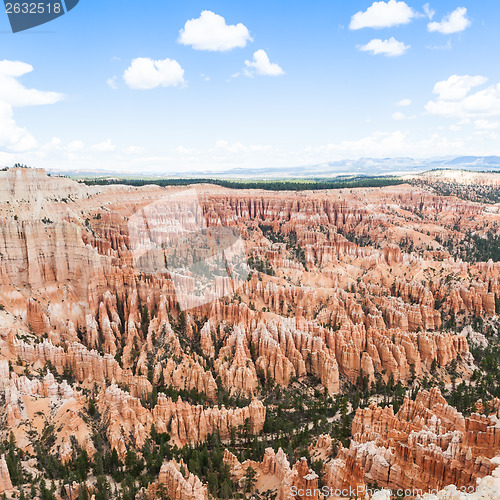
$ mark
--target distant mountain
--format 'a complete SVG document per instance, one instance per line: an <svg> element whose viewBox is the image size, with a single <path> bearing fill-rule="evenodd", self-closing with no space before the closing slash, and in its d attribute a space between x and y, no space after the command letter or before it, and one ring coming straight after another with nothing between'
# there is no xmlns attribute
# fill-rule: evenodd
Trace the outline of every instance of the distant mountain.
<svg viewBox="0 0 500 500"><path fill-rule="evenodd" d="M51 173L71 176L88 177L153 178L238 178L242 179L253 178L259 179L314 178L319 177L323 178L345 176L401 175L439 169L461 169L477 171L483 170L487 171L500 169L500 156L462 156L457 158L448 157L421 159L416 159L408 157L382 158L365 158L342 160L322 163L314 165L306 165L291 167L246 168L235 168L224 171L200 171L182 172L173 174L169 172L144 172L140 174L132 174L128 172L122 172L97 170L77 171L55 171Z"/></svg>
<svg viewBox="0 0 500 500"><path fill-rule="evenodd" d="M500 156L487 156L483 157L467 156L455 158L445 163L448 165L466 165L470 166L474 165L479 166L500 166Z"/></svg>
<svg viewBox="0 0 500 500"><path fill-rule="evenodd" d="M465 156L454 158L447 157L443 158L415 159L408 157L384 158L364 158L329 162L313 165L309 165L286 168L246 169L234 169L224 172L214 174L215 176L230 177L302 178L317 177L331 177L359 175L400 175L438 169L444 169L491 170L498 170L500 166L500 156Z"/></svg>

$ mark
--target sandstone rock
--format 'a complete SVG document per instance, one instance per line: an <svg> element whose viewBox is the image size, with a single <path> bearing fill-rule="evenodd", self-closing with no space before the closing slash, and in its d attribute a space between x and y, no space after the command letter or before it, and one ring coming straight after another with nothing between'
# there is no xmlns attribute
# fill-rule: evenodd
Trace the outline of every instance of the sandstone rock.
<svg viewBox="0 0 500 500"><path fill-rule="evenodd" d="M500 449L499 430L489 418L475 415L465 418L445 401L438 389L434 389L419 392L414 402L406 397L397 414L393 413L392 407L380 408L373 404L368 409L358 409L352 425L353 440L349 450L342 450L337 458L326 465L326 481L330 486L342 488L349 484L364 485L371 483L390 488L412 488L424 490L443 487L452 483L459 487L467 487L475 484L476 480L492 472L495 466L489 459Z"/></svg>
<svg viewBox="0 0 500 500"><path fill-rule="evenodd" d="M202 484L198 477L189 472L184 464L180 464L175 461L169 461L162 465L159 475L158 484L164 486L169 497L173 500L203 500L209 498L206 486ZM184 475L181 471L181 467L184 471Z"/></svg>
<svg viewBox="0 0 500 500"><path fill-rule="evenodd" d="M0 458L0 493L4 493L13 489L13 488L4 454Z"/></svg>

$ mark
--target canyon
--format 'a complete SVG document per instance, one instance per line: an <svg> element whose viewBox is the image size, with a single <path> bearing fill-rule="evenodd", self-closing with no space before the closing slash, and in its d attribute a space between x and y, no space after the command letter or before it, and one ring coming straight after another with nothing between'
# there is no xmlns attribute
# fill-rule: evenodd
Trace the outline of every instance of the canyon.
<svg viewBox="0 0 500 500"><path fill-rule="evenodd" d="M109 498L237 498L257 491L265 498L312 498L293 491L317 492L322 484L337 491L347 488L430 489L467 488L495 477L500 439L499 405L494 380L481 379L481 360L495 347L500 326L500 263L494 256L500 224L500 206L475 199L439 194L431 183L308 191L234 190L213 185L173 186L89 185L34 169L15 168L0 172L0 433L4 443L0 451L0 493L30 495L30 478L39 475L68 491L109 487ZM449 401L470 387L489 395L459 411ZM497 174L478 174L457 180L470 192L484 185L497 186ZM218 477L202 457L220 455ZM279 431L277 422L297 422L292 436ZM64 465L55 471L44 453ZM293 441L301 444L295 451L286 447ZM133 486L123 479L135 475ZM32 485L40 495L42 484Z"/></svg>

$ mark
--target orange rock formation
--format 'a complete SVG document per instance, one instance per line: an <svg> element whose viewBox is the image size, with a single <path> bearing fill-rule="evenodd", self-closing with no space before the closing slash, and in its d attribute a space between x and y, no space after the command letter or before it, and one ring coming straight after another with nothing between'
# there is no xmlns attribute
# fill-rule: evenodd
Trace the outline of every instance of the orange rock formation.
<svg viewBox="0 0 500 500"><path fill-rule="evenodd" d="M490 474L496 466L489 460L500 451L500 426L498 420L475 414L465 418L445 401L438 389L419 392L415 401L405 398L404 403L395 415L391 407L381 408L372 403L368 409L358 409L352 425L353 440L349 449L342 449L337 457L325 465L325 482L335 488L341 488L348 484L352 486L374 484L392 489L406 488L427 491L453 484L458 487L475 485L477 479Z"/></svg>

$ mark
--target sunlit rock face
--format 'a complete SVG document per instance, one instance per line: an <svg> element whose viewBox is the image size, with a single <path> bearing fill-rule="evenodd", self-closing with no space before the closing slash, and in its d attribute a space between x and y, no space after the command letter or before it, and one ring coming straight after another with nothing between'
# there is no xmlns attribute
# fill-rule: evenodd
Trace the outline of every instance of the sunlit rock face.
<svg viewBox="0 0 500 500"><path fill-rule="evenodd" d="M7 464L3 455L0 459L0 493L4 493L13 489Z"/></svg>
<svg viewBox="0 0 500 500"><path fill-rule="evenodd" d="M489 322L496 314L495 298L500 296L500 262L470 262L459 257L453 245L471 231L485 238L500 222L496 208L437 194L405 184L391 187L294 192L228 189L209 185L195 185L196 204L187 210L185 187L89 186L32 169L13 169L0 173L0 354L4 374L0 392L10 399L1 409L3 438L13 429L24 450L34 446L27 430L28 421L40 426L38 410L56 427L56 447L63 460L69 459L76 446L68 437L73 431L79 447L94 454L89 406L96 421L105 423L103 434L121 458L147 441L153 425L158 432L168 432L177 446L200 442L215 431L225 440L247 426L252 434L262 433L266 416L262 388L275 384L285 390L299 380L333 395L360 381L408 382L452 369L467 381L474 369L467 338L482 339L456 326L475 316ZM407 401L396 414L373 405L355 414L351 446L335 453L327 438L310 449L326 460L323 482L364 487L371 481L388 486L468 484L492 472L498 441L496 426L484 416L461 417L433 391ZM295 482L313 485L317 479L304 462L289 463L283 453L267 451L260 472L279 476L279 493L284 499ZM165 463L160 483L168 487L171 498L203 497L203 489L178 463ZM245 263L234 260L243 251Z"/></svg>
<svg viewBox="0 0 500 500"><path fill-rule="evenodd" d="M150 484L146 492L146 497L152 500L160 497L164 494L169 498L177 500L202 500L210 498L206 486L200 481L198 477L188 471L186 466L183 462L179 463L174 460L163 463L160 470L158 481L152 484Z"/></svg>
<svg viewBox="0 0 500 500"><path fill-rule="evenodd" d="M343 448L337 458L325 464L326 480L333 488L340 488L352 481L351 477L356 477L358 482L377 485L394 490L411 489L427 492L431 489L440 489L451 484L465 491L475 486L478 479L491 474L496 467L496 462L492 459L500 451L500 428L496 414L491 417L475 414L466 418L454 408L448 405L438 389L420 391L414 401L407 397L396 415L391 407L381 408L373 403L367 409L358 409L352 425L352 441L349 449Z"/></svg>
<svg viewBox="0 0 500 500"><path fill-rule="evenodd" d="M496 467L492 474L479 479L475 485L467 487L462 487L458 488L454 485L449 485L439 491L425 493L419 497L423 500L478 500L483 499L496 500L500 499L500 471L498 467L500 464L500 458L496 457L491 461Z"/></svg>

